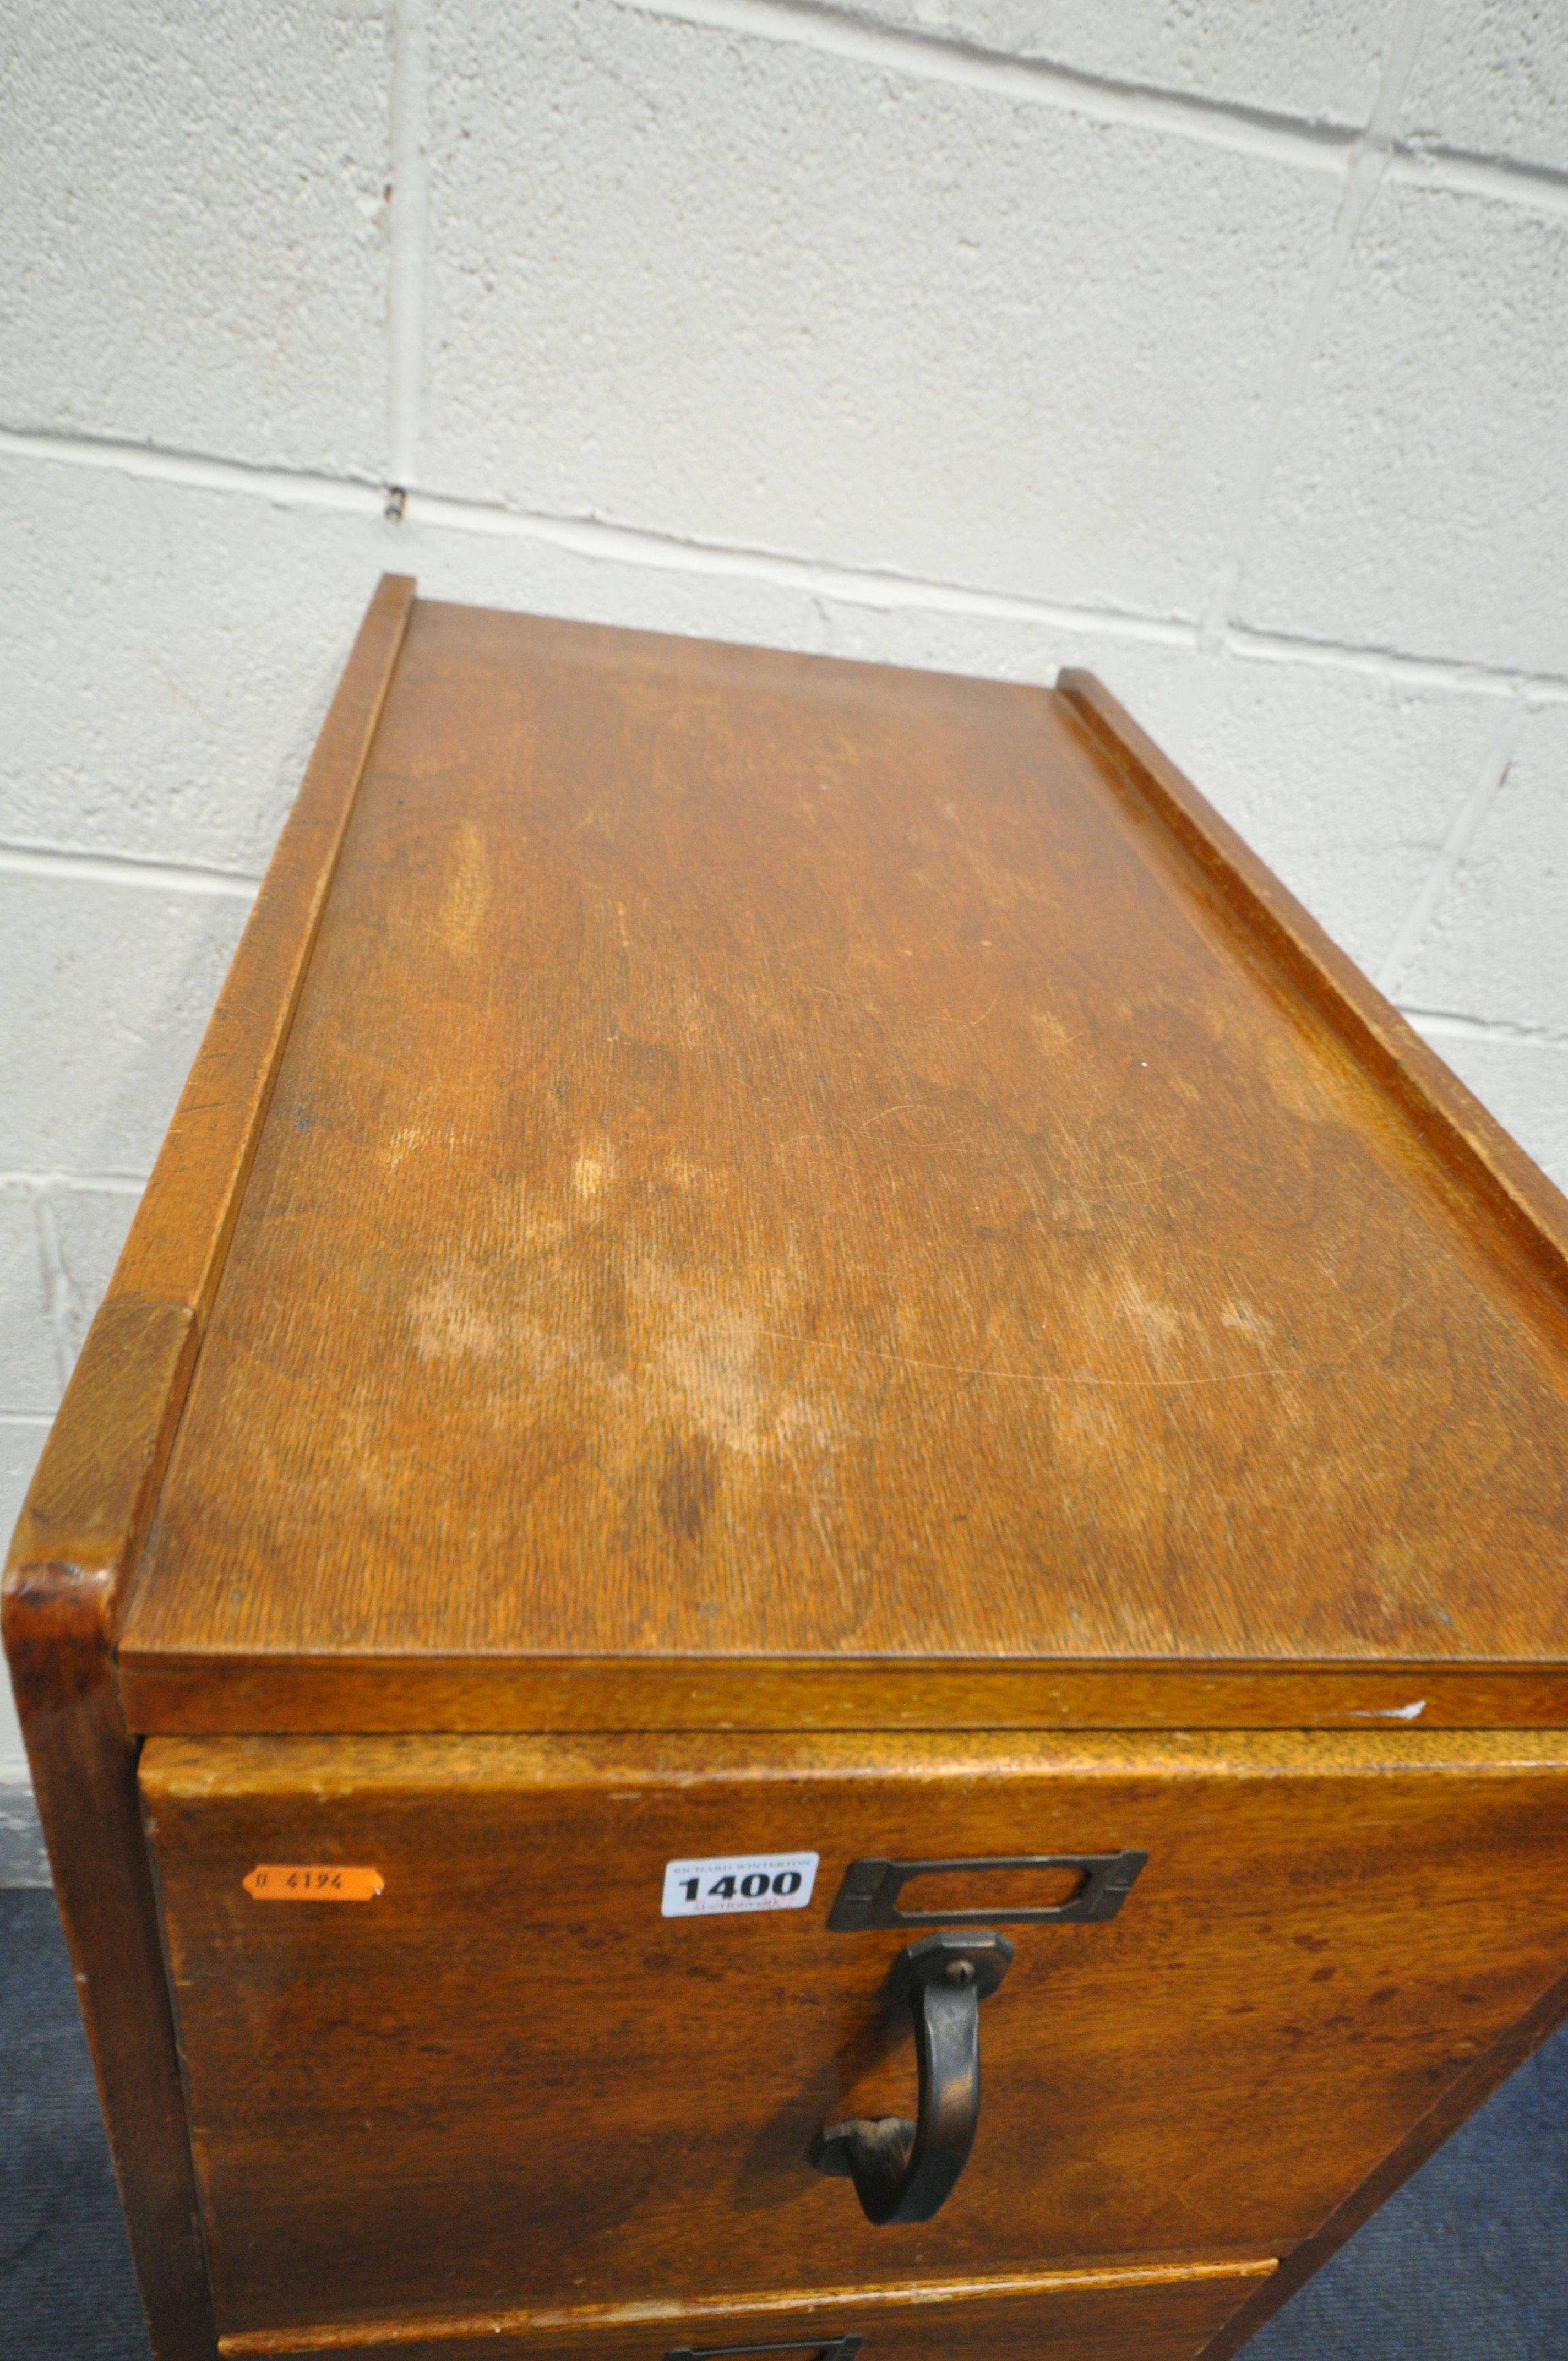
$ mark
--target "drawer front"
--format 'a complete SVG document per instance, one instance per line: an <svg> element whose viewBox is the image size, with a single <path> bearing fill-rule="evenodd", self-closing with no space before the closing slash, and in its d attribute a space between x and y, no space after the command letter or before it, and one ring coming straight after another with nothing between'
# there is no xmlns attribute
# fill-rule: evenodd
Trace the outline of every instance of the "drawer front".
<svg viewBox="0 0 1568 2361"><path fill-rule="evenodd" d="M401 2323L390 2324L381 2340L335 2349L385 2355L388 2361L1193 2361L1272 2267L1203 2267L1168 2275L1136 2270L1050 2275L991 2287L961 2285L878 2289L819 2298L808 2306L767 2299L739 2306L667 2307L657 2314L597 2307L536 2316L443 2321L439 2334L406 2343ZM332 2351L318 2335L302 2344L284 2345L272 2335L225 2337L223 2361L279 2361Z"/></svg>
<svg viewBox="0 0 1568 2361"><path fill-rule="evenodd" d="M1090 2261L1277 2257L1319 2225L1464 2070L1568 1968L1568 1769L1557 1739L1269 1734L1233 1738L780 1739L151 1741L142 1761L220 2324L228 2333L445 2314L987 2278ZM969 2165L934 2219L873 2226L850 2182L812 2169L811 2141L830 2122L915 2114L913 2013L886 2004L890 1969L921 1928L828 1924L853 1861L1124 1854L1148 1860L1114 1917L996 1925L1016 1948L1005 1982L977 2007L984 2095ZM820 1863L808 1905L664 1916L670 1863L815 1852ZM903 1894L963 1906L1019 1899L1019 1882L975 1872ZM362 1873L312 1899L254 1873L313 1866Z"/></svg>

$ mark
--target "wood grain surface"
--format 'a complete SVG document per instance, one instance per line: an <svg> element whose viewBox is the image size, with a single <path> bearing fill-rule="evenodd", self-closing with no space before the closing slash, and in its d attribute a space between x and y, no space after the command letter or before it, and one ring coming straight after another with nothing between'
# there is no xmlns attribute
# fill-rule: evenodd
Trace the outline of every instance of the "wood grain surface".
<svg viewBox="0 0 1568 2361"><path fill-rule="evenodd" d="M1568 1954L1568 1735L1376 1733L936 1738L930 1736L149 1740L143 1760L220 2329L231 2335L602 2301L658 2301L988 2276L1109 2261L1267 2260L1303 2243L1560 1981ZM807 2166L812 2134L844 2114L910 2114L915 2088L910 2030L881 2001L901 1932L828 1933L826 1917L850 1860L1103 1852L1145 1849L1149 1863L1113 1923L1012 1927L1016 1961L980 2016L985 2092L976 2148L952 2198L930 2224L873 2229L847 2187ZM663 1871L669 1860L814 1850L822 1862L807 1909L663 1920ZM260 1861L371 1866L384 1889L367 1904L259 1906L243 1883Z"/></svg>
<svg viewBox="0 0 1568 2361"><path fill-rule="evenodd" d="M157 2361L208 2361L214 2335L165 1973L136 1792L137 1746L118 1697L113 1653L131 1579L181 1406L348 814L411 606L413 584L388 577L373 598L302 786L244 933L174 1119L31 1483L7 1558L4 1587L4 1639L123 2201Z"/></svg>
<svg viewBox="0 0 1568 2361"><path fill-rule="evenodd" d="M390 2345L405 2356L643 2354L875 2303L866 2355L1163 2361L1228 2351L1565 2011L1568 1738L1456 1726L1568 1719L1568 1325L1563 1203L1094 682L1045 693L421 604L392 578L378 593L25 1510L5 1580L5 1635L159 2360ZM910 2043L879 1999L898 1936L828 1937L825 1913L853 1854L1112 1850L1152 1855L1113 1926L1019 1929L1019 1961L982 2018L986 2106L971 2167L935 2224L876 2232L804 2151L831 2114L909 2109ZM665 1923L655 1905L666 1858L802 1845L824 1854L810 1911ZM291 1859L367 1866L363 1903L258 1907L245 1876ZM523 1728L564 1736L155 1737L147 1730L478 1731ZM1423 1730L1205 1735L1185 1724L1383 1721Z"/></svg>
<svg viewBox="0 0 1568 2361"><path fill-rule="evenodd" d="M120 1664L120 1695L133 1727L145 1732L234 1734L254 1731L715 1730L1163 1728L1228 1729L1320 1727L1557 1728L1568 1721L1568 1671L1409 1661L1395 1666L1326 1658L1318 1664L1218 1664L1176 1660L1116 1664L913 1664L873 1659L602 1658L400 1656L367 1651L363 1655L158 1658Z"/></svg>
<svg viewBox="0 0 1568 2361"><path fill-rule="evenodd" d="M1092 675L1069 668L1058 675L1058 694L1134 794L1143 799L1368 1071L1400 1106L1452 1177L1458 1201L1478 1199L1547 1285L1547 1300L1560 1308L1568 1268L1568 1202L1402 1015L1364 974Z"/></svg>
<svg viewBox="0 0 1568 2361"><path fill-rule="evenodd" d="M859 2335L870 2361L928 2361L932 2353L973 2361L1188 2361L1274 2268L1268 2261L1182 2266L1165 2272L1141 2268L1039 2274L1007 2279L822 2290L804 2310L797 2296L761 2296L732 2303L588 2305L521 2312L456 2316L436 2323L354 2323L296 2334L265 2332L225 2336L218 2347L225 2361L266 2361L315 2354L385 2352L395 2361L663 2361L673 2348L693 2350L700 2361L729 2347ZM809 2343L805 2352L777 2361L814 2361Z"/></svg>
<svg viewBox="0 0 1568 2361"><path fill-rule="evenodd" d="M420 604L344 852L164 1489L121 1656L130 1676L376 1659L354 1695L368 1706L391 1660L837 1663L883 1659L882 1692L928 1664L1557 1664L1568 1657L1568 1434L1561 1298L1345 1041L1061 700L1044 693Z"/></svg>

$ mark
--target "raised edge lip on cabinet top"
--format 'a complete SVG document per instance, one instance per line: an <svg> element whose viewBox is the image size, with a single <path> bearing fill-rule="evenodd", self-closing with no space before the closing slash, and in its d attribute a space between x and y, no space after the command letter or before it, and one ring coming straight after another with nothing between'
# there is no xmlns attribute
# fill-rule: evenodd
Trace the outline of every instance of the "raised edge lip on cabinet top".
<svg viewBox="0 0 1568 2361"><path fill-rule="evenodd" d="M608 1727L677 1721L1554 1720L1568 1713L1568 1293L1564 1202L1088 675L1047 691L417 602L344 840L120 1636L123 1691L137 1728Z"/></svg>

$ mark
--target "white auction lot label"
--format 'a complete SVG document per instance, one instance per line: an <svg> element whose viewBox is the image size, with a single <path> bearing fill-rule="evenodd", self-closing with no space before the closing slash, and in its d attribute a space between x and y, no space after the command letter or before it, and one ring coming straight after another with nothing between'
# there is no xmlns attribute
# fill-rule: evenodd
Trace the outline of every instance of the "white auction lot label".
<svg viewBox="0 0 1568 2361"><path fill-rule="evenodd" d="M800 1908L810 1903L819 1856L815 1851L673 1861L665 1866L662 1916L670 1917Z"/></svg>

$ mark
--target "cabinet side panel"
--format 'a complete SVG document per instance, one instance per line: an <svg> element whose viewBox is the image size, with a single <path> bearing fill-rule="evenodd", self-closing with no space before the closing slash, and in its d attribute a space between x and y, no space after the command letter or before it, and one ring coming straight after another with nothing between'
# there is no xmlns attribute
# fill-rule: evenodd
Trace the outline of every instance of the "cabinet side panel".
<svg viewBox="0 0 1568 2361"><path fill-rule="evenodd" d="M157 2361L211 2361L214 2334L159 1921L137 1799L137 1743L123 1718L114 1653L129 1589L199 1349L203 1330L351 807L406 627L413 584L388 577L372 600L299 798L264 882L108 1293L92 1328L27 1498L6 1563L4 1638Z"/></svg>
<svg viewBox="0 0 1568 2361"><path fill-rule="evenodd" d="M1290 2253L1266 2284L1259 2286L1203 2350L1202 2361L1232 2361L1257 2331L1305 2285L1361 2227L1568 2017L1568 1974L1564 1976L1445 2092L1430 2113L1341 2205L1317 2233Z"/></svg>
<svg viewBox="0 0 1568 2361"><path fill-rule="evenodd" d="M115 1691L106 1627L119 1567L115 1535L139 1530L159 1477L195 1346L192 1315L121 1303L100 1312L36 1474L18 1541L38 1530L70 1532L105 1547L81 1549L82 1563L22 1555L6 1573L5 1633L29 1763L157 2361L203 2361L214 2351L211 2308L170 2002L149 1868L137 1821L137 1743L126 1730Z"/></svg>

